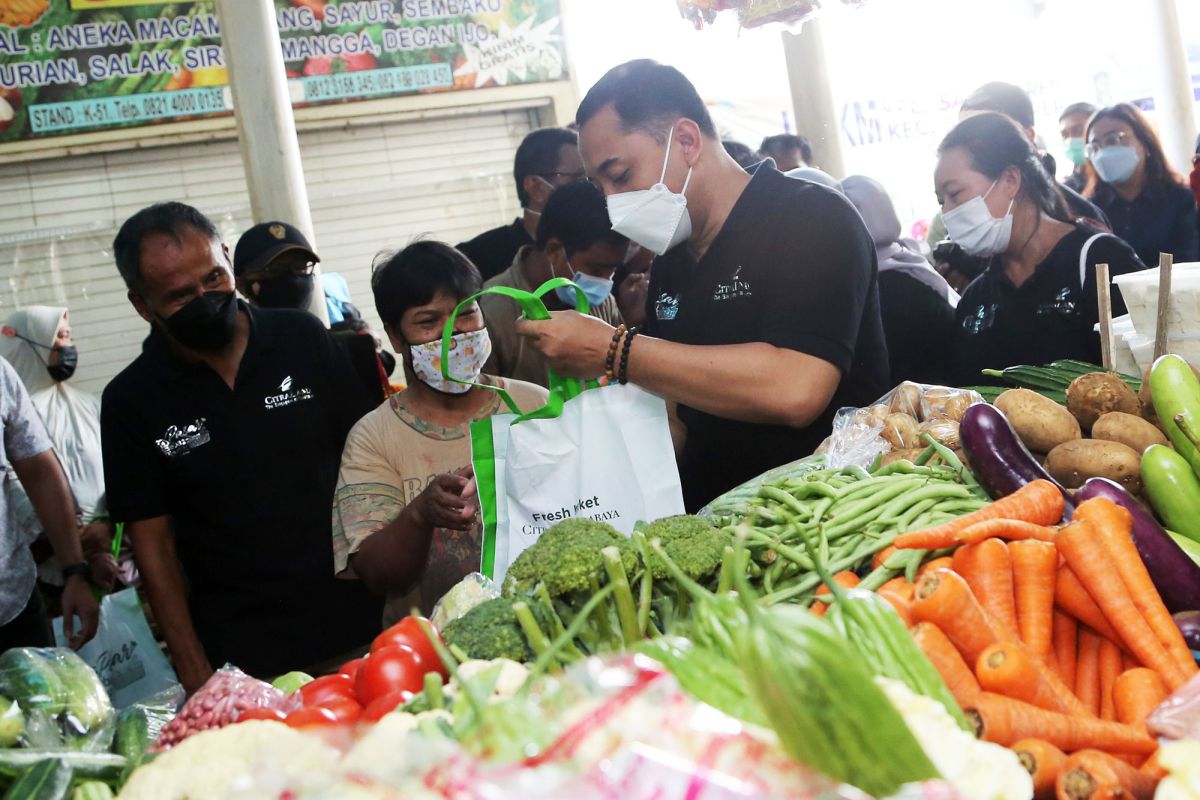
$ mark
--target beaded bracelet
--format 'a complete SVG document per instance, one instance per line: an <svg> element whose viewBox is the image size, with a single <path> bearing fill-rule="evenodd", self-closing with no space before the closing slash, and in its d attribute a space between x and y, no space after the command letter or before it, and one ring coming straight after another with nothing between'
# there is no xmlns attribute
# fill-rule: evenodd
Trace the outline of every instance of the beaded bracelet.
<svg viewBox="0 0 1200 800"><path fill-rule="evenodd" d="M629 329L625 339L619 366L618 378L618 382L623 385L628 383L628 379L627 370L632 341L638 333L637 326Z"/></svg>
<svg viewBox="0 0 1200 800"><path fill-rule="evenodd" d="M616 377L614 370L617 353L620 343L621 338L626 332L626 326L621 323L615 330L611 341L606 360L605 375L609 382L615 381Z"/></svg>

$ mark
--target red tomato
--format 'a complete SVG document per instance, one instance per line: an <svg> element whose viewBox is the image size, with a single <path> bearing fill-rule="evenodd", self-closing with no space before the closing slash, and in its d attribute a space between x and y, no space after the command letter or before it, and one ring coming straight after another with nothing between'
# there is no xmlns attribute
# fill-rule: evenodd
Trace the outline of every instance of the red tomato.
<svg viewBox="0 0 1200 800"><path fill-rule="evenodd" d="M422 624L429 625L428 620L409 616L382 632L374 641L371 649L372 653L384 647L398 645L407 645L419 655L427 670L436 670L446 678L447 673L436 650L423 629ZM430 630L435 637L437 634L430 625Z"/></svg>
<svg viewBox="0 0 1200 800"><path fill-rule="evenodd" d="M298 689L304 706L317 706L324 705L326 701L339 698L354 700L355 696L353 679L341 674L325 676L314 680Z"/></svg>
<svg viewBox="0 0 1200 800"><path fill-rule="evenodd" d="M286 718L286 714L278 709L265 707L259 707L246 710L239 714L237 721L241 722L249 720L266 720L283 722Z"/></svg>
<svg viewBox="0 0 1200 800"><path fill-rule="evenodd" d="M318 707L332 712L339 723L354 723L362 716L363 708L356 700L346 697L335 697L320 703Z"/></svg>
<svg viewBox="0 0 1200 800"><path fill-rule="evenodd" d="M401 690L390 692L376 699L362 711L361 721L376 722L409 700L414 695L410 692Z"/></svg>
<svg viewBox="0 0 1200 800"><path fill-rule="evenodd" d="M362 657L347 662L339 669L339 674L349 677L353 681L356 676L358 671L365 662L367 657Z"/></svg>
<svg viewBox="0 0 1200 800"><path fill-rule="evenodd" d="M356 696L360 703L367 706L380 697L394 691L401 690L417 693L423 689L424 668L419 657L410 647L390 646L375 651L360 669L355 680Z"/></svg>
<svg viewBox="0 0 1200 800"><path fill-rule="evenodd" d="M321 726L331 726L339 724L339 720L333 711L318 707L308 707L294 711L287 715L284 723L290 727L299 728Z"/></svg>

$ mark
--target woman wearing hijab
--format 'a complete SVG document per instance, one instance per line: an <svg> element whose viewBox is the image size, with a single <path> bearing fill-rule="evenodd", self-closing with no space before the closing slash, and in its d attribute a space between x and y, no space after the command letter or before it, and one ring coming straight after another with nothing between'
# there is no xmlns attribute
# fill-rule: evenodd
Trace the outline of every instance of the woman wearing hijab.
<svg viewBox="0 0 1200 800"><path fill-rule="evenodd" d="M77 505L84 554L91 566L93 584L110 591L117 575L117 566L110 551L114 529L107 517L100 438L100 401L95 395L73 388L67 382L75 372L78 353L73 342L67 309L42 306L30 306L14 312L0 331L0 355L10 362L26 387L35 408L43 421L66 475ZM21 529L29 532L31 541L41 534L41 525L24 491L17 489L9 501Z"/></svg>
<svg viewBox="0 0 1200 800"><path fill-rule="evenodd" d="M906 380L940 385L950 379L951 359L950 345L955 324L954 316L959 297L944 278L930 266L914 240L901 238L901 225L892 202L881 184L866 176L850 176L841 182L841 189L862 216L875 245L879 269L880 309L889 356L892 385Z"/></svg>

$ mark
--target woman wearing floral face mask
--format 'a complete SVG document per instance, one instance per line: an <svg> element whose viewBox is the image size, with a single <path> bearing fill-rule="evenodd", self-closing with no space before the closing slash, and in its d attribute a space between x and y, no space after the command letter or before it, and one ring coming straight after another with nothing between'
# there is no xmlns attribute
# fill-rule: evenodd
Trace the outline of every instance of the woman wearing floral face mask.
<svg viewBox="0 0 1200 800"><path fill-rule="evenodd" d="M1184 180L1167 163L1161 144L1146 118L1134 105L1122 103L1099 110L1090 120L1085 133L1087 155L1091 173L1084 193L1104 210L1110 219L1114 233L1128 241L1146 265L1157 266L1160 253L1171 253L1176 262L1200 261L1200 236L1196 224L1196 201Z"/></svg>
<svg viewBox="0 0 1200 800"><path fill-rule="evenodd" d="M480 568L481 534L471 470L470 422L507 411L496 391L445 379L441 369L441 340L445 324L460 302L481 291L480 272L462 253L440 242L420 241L377 262L371 280L377 308L395 352L402 357L408 387L357 422L346 440L333 507L333 541L336 571L343 577L359 577L372 591L389 596L383 623L389 626L418 604L427 615L436 601L464 576ZM544 405L547 394L540 386L480 374L492 348L479 306L474 303L457 317L447 371L458 380L501 387L526 412Z"/></svg>
<svg viewBox="0 0 1200 800"><path fill-rule="evenodd" d="M1100 359L1100 339L1093 329L1098 320L1094 264L1107 263L1113 276L1145 268L1131 248L1122 239L1071 220L1062 197L1024 133L1007 116L985 112L963 120L942 141L934 177L936 191L949 237L970 254L989 260L985 272L967 288L956 310L957 323L953 370L960 385L985 382L980 370L1022 364L1045 364L1065 357L1097 363ZM1117 293L1113 293L1114 314L1125 313Z"/></svg>

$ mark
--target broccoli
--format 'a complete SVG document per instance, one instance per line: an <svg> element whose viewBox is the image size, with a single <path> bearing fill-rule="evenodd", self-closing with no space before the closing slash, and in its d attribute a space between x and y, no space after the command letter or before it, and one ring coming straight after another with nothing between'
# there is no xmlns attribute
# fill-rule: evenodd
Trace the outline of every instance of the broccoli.
<svg viewBox="0 0 1200 800"><path fill-rule="evenodd" d="M488 660L504 658L519 662L533 661L534 654L527 641L513 608L513 600L506 598L496 598L485 602L474 608L462 617L447 624L441 634L448 647L456 647L472 659Z"/></svg>
<svg viewBox="0 0 1200 800"><path fill-rule="evenodd" d="M540 583L545 587L550 596L556 598L575 592L591 592L605 581L604 561L601 552L605 547L616 546L620 552L622 564L628 574L638 567L636 550L629 539L607 524L588 519L576 518L557 523L544 533L509 566L504 583L503 592L506 597L532 590Z"/></svg>
<svg viewBox="0 0 1200 800"><path fill-rule="evenodd" d="M686 575L695 580L702 580L716 574L721 567L725 548L732 545L732 539L728 531L716 528L707 520L695 516L682 515L665 518L640 527L647 541L660 540L662 546L674 564ZM662 559L650 552L649 567L653 580L660 581L670 579L671 575Z"/></svg>

